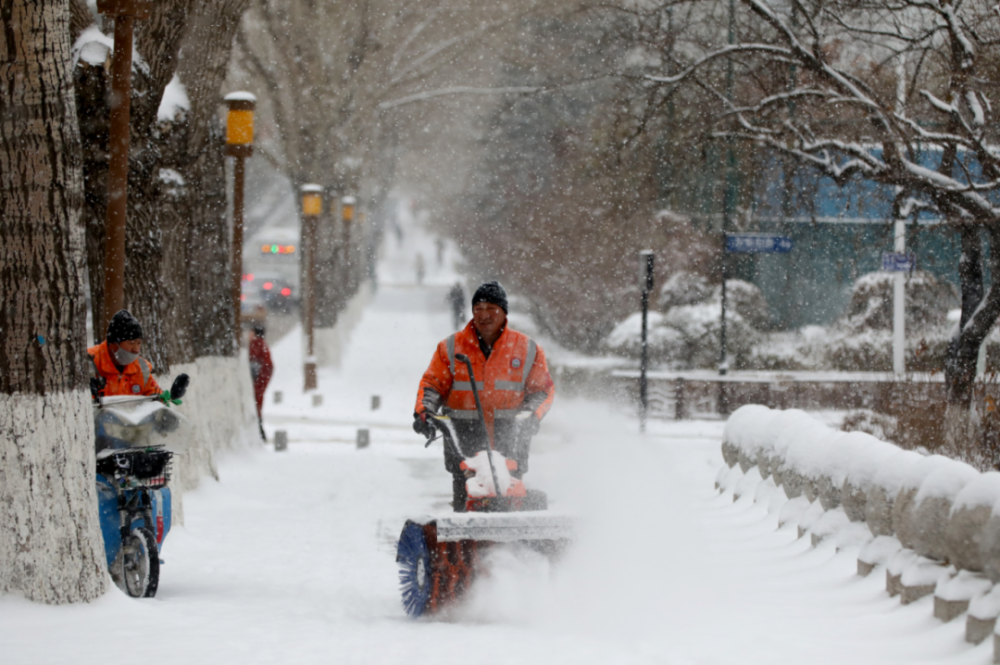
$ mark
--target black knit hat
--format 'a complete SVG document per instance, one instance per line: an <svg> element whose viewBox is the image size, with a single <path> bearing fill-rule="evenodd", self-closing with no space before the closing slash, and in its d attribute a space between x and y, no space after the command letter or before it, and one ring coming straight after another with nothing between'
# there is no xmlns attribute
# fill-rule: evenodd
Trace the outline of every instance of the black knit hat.
<svg viewBox="0 0 1000 665"><path fill-rule="evenodd" d="M143 333L140 323L129 311L123 309L114 314L108 328L106 338L107 342L117 344L128 340L143 339Z"/></svg>
<svg viewBox="0 0 1000 665"><path fill-rule="evenodd" d="M480 302L485 302L494 304L500 307L506 313L508 313L508 305L506 292L502 285L496 281L492 281L481 284L473 295L472 302L473 307Z"/></svg>

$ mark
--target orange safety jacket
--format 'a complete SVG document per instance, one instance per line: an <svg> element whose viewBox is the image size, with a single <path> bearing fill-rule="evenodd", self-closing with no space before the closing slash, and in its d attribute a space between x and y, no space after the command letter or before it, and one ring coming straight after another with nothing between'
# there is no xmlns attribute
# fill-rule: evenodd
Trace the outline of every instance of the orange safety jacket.
<svg viewBox="0 0 1000 665"><path fill-rule="evenodd" d="M414 411L419 414L434 406L438 396L443 399L447 415L456 420L479 420L468 370L465 363L455 360L456 353L466 354L471 360L491 446L495 446L494 423L500 419L513 419L516 414L529 408L540 421L551 407L554 396L554 385L548 371L544 352L533 340L507 326L494 345L488 361L482 351L474 325L471 321L465 328L440 342L427 370L421 380Z"/></svg>
<svg viewBox="0 0 1000 665"><path fill-rule="evenodd" d="M130 395L157 395L162 392L155 379L152 375L152 367L149 361L141 357L131 363L120 372L114 362L106 341L87 349L87 353L94 365L98 376L106 378L106 386L99 392L103 396Z"/></svg>

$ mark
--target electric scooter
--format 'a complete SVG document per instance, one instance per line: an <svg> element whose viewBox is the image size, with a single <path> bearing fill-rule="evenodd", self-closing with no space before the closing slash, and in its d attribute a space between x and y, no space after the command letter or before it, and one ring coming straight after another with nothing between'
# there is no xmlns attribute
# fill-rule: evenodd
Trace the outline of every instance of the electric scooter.
<svg viewBox="0 0 1000 665"><path fill-rule="evenodd" d="M130 597L154 597L158 587L163 542L170 529L172 513L171 492L168 486L172 455L188 446L192 428L190 421L161 401L159 396L95 396L94 410L98 506L107 564L115 583ZM189 381L187 374L182 374L174 382L169 395L178 400L186 391Z"/></svg>

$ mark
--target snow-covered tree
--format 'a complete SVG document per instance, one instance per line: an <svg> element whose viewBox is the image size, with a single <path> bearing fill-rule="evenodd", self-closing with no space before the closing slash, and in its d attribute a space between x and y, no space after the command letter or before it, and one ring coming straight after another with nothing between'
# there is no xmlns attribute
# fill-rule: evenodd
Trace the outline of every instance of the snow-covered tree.
<svg viewBox="0 0 1000 665"><path fill-rule="evenodd" d="M4 30L0 31L0 70L7 73L5 85L0 86L0 256L0 286L5 298L0 323L0 593L19 593L32 600L50 603L89 601L105 592L108 580L97 513L92 416L85 369L84 231L80 220L83 197L80 144L74 100L68 3L57 0L14 0L3 4Z"/></svg>
<svg viewBox="0 0 1000 665"><path fill-rule="evenodd" d="M986 255L984 237L991 247L1000 247L1000 163L993 96L1000 53L1000 13L988 2L845 0L741 0L728 18L725 3L661 3L640 5L647 25L663 15L710 16L659 53L663 61L643 72L650 90L662 99L682 102L681 94L697 99L720 140L765 147L793 165L806 165L841 184L860 178L895 189L894 218L904 219L931 214L951 225L961 238L963 257L960 265L962 318L953 338L946 367L952 431L959 434L968 418L978 348L1000 315L1000 282L984 283L987 265L993 275L1000 267L1000 251Z"/></svg>

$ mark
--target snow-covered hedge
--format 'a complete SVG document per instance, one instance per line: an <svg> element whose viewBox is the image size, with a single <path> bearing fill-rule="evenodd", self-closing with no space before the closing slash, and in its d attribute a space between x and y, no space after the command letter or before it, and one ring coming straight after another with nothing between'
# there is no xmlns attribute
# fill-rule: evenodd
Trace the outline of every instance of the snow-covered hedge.
<svg viewBox="0 0 1000 665"><path fill-rule="evenodd" d="M995 620L1000 613L1000 603L984 599L992 584L1000 581L1000 472L981 473L967 464L937 455L925 456L879 440L865 433L837 431L799 410L776 411L756 404L740 408L726 421L721 450L727 466L720 470L717 483L724 490L733 490L734 500L748 494L780 511L779 524L797 523L800 535L810 532L814 543L833 537L838 546L859 545L858 572L865 575L878 565L885 566L889 593L901 595L904 603L935 593L935 615L946 621L968 610L970 623ZM982 630L970 630L970 638L982 639Z"/></svg>
<svg viewBox="0 0 1000 665"><path fill-rule="evenodd" d="M718 343L720 331L721 286L710 286L705 277L680 270L672 276L662 288L657 301L660 311L650 311L648 321L648 340L651 362L685 369L715 366L718 358ZM759 288L747 282L733 279L727 281L727 335L729 356L734 365L743 366L755 345L762 339L758 330L768 322L767 305ZM634 313L616 325L604 342L605 350L620 356L638 358L641 351L641 313Z"/></svg>

